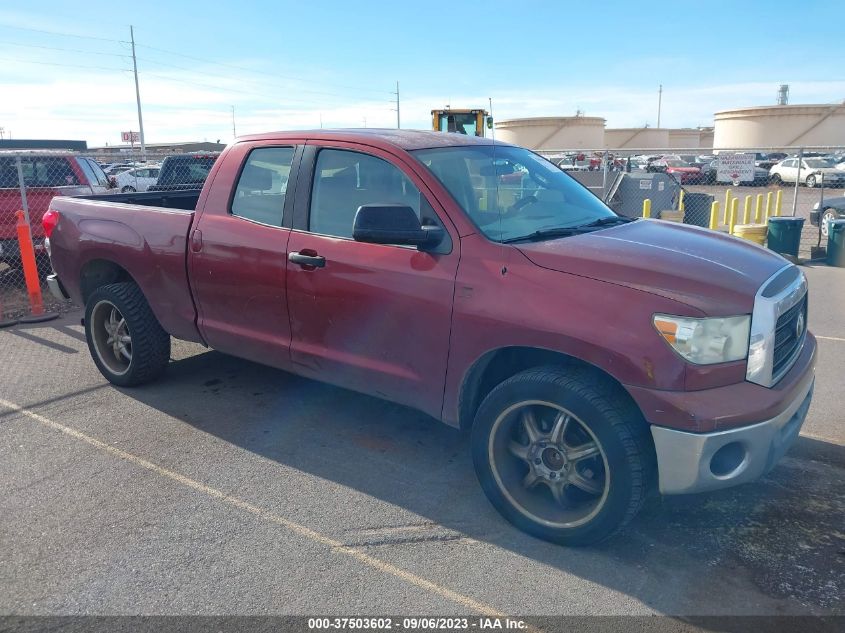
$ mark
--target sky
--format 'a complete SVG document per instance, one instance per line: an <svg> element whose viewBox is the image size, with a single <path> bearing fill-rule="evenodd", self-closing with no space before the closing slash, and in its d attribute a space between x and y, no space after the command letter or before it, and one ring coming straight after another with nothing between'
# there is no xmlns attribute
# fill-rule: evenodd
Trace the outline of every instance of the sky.
<svg viewBox="0 0 845 633"><path fill-rule="evenodd" d="M232 141L234 120L237 135L275 130L327 127L396 127L396 84L398 80L402 128L429 129L431 109L446 106L486 109L491 98L495 119L583 114L604 117L608 127L657 126L658 86L663 85L661 116L662 127L710 126L717 110L774 104L779 84L790 84L790 103L829 103L845 101L845 63L841 46L845 17L845 2L838 0L709 2L553 1L422 2L242 0L238 2L151 0L135 3L41 0L36 10L19 1L0 0L0 125L3 137L84 139L92 146L121 144L120 132L138 129L129 26L133 24L146 142Z"/></svg>

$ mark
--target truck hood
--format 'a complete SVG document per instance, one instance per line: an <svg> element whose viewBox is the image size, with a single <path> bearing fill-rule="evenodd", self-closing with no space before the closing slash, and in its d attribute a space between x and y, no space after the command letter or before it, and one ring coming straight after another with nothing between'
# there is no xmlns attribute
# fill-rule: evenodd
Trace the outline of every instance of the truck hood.
<svg viewBox="0 0 845 633"><path fill-rule="evenodd" d="M782 257L750 242L698 227L655 220L640 220L631 223L575 236L518 245L519 250L536 265L549 269L604 281L640 290L681 302L711 316L723 316L750 313L758 290L765 280L789 263Z"/></svg>

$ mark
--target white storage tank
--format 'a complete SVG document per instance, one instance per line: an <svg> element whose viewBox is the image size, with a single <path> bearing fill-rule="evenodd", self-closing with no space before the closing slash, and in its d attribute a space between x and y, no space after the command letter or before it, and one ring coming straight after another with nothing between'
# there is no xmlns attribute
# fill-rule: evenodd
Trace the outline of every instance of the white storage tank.
<svg viewBox="0 0 845 633"><path fill-rule="evenodd" d="M670 147L669 130L664 128L639 127L641 128L610 128L605 131L605 147L609 149L621 149L625 148L638 149L664 149Z"/></svg>
<svg viewBox="0 0 845 633"><path fill-rule="evenodd" d="M572 117L542 117L501 120L495 123L495 139L537 150L596 149L604 147L604 133L605 119L600 117L574 116Z"/></svg>
<svg viewBox="0 0 845 633"><path fill-rule="evenodd" d="M715 114L714 149L784 147L845 145L845 104L826 104L824 105L781 105L753 107L720 111Z"/></svg>
<svg viewBox="0 0 845 633"><path fill-rule="evenodd" d="M669 143L668 147L682 149L698 149L701 145L701 131L697 128L679 128L679 129L669 129Z"/></svg>

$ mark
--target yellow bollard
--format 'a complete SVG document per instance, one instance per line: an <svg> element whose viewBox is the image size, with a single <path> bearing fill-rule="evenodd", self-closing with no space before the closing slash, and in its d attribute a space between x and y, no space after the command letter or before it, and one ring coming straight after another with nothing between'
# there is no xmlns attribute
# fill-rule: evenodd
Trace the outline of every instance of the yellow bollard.
<svg viewBox="0 0 845 633"><path fill-rule="evenodd" d="M684 199L685 191L681 188L679 195L678 209L679 211L683 211L685 210L684 203Z"/></svg>
<svg viewBox="0 0 845 633"><path fill-rule="evenodd" d="M766 215L770 217L774 211L775 213L775 208L773 204L773 192L769 191L766 197ZM774 214L777 215L777 213Z"/></svg>
<svg viewBox="0 0 845 633"><path fill-rule="evenodd" d="M752 195L746 195L744 203L743 224L750 224L750 217L752 206Z"/></svg>
<svg viewBox="0 0 845 633"><path fill-rule="evenodd" d="M718 223L720 207L720 202L714 200L711 206L710 220L709 227L712 230L716 230L718 227Z"/></svg>
<svg viewBox="0 0 845 633"><path fill-rule="evenodd" d="M722 224L726 225L729 224L729 216L731 208L732 189L727 189L725 193L725 204L723 220Z"/></svg>
<svg viewBox="0 0 845 633"><path fill-rule="evenodd" d="M762 216L763 212L763 194L757 194L756 198L755 219L755 223L759 223L763 220Z"/></svg>
<svg viewBox="0 0 845 633"><path fill-rule="evenodd" d="M651 199L643 199L643 211L642 218L651 218Z"/></svg>
<svg viewBox="0 0 845 633"><path fill-rule="evenodd" d="M729 234L733 235L735 227L737 223L737 219L739 208L739 202L738 198L733 198L731 201L731 206L729 222L728 226Z"/></svg>
<svg viewBox="0 0 845 633"><path fill-rule="evenodd" d="M778 189L776 193L776 199L774 212L776 216L780 216L782 207L782 190Z"/></svg>

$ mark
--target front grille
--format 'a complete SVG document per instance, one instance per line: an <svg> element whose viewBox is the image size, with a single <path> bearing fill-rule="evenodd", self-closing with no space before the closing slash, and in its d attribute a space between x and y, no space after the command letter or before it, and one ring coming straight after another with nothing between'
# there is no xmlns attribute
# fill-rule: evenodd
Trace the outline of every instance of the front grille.
<svg viewBox="0 0 845 633"><path fill-rule="evenodd" d="M776 322L772 373L773 377L779 376L788 369L805 337L807 326L807 295L805 294L802 299L786 312L780 316ZM803 318L803 326L799 335L797 328L799 316Z"/></svg>

